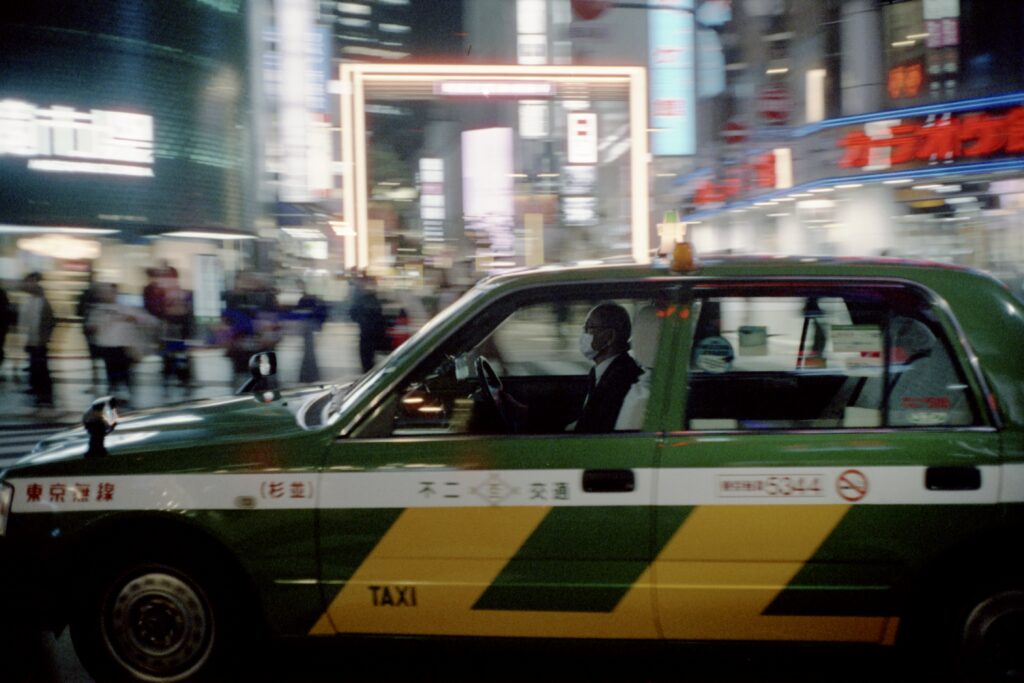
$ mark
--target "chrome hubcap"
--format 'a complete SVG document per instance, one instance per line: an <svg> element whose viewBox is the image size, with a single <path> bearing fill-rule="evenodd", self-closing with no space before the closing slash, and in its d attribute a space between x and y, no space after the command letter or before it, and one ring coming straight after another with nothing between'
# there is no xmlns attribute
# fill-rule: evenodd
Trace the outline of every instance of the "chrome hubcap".
<svg viewBox="0 0 1024 683"><path fill-rule="evenodd" d="M197 587L171 574L160 572L150 572L131 579L114 596L103 624L103 637L115 657L138 678L156 683L169 683L185 678L200 668L209 657L213 639L213 623L206 598Z"/></svg>

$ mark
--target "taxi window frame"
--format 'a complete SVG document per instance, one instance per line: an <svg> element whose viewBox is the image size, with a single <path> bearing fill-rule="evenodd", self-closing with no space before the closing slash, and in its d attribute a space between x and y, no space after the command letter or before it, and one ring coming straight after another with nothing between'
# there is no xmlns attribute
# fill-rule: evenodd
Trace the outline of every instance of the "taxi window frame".
<svg viewBox="0 0 1024 683"><path fill-rule="evenodd" d="M689 278L685 285L685 302L693 311L679 341L678 381L680 388L666 407L666 427L674 433L705 435L719 433L736 434L831 433L961 431L997 431L1003 428L1002 419L988 398L991 392L977 355L948 303L935 291L919 282L905 278L858 276L847 278L830 275L825 276L773 275L769 276L717 276ZM700 315L701 301L697 294L701 289L749 291L753 288L782 289L788 286L807 288L821 286L838 290L850 285L869 287L897 286L908 290L934 313L944 336L943 343L950 355L950 359L962 373L968 387L970 406L976 418L975 424L965 425L913 426L884 424L876 427L818 428L797 427L752 429L739 427L708 430L689 430L686 421L686 409L689 398L690 358Z"/></svg>
<svg viewBox="0 0 1024 683"><path fill-rule="evenodd" d="M439 362L445 348L465 330L494 315L491 311L498 306L507 306L508 312L493 325L492 331L517 310L528 305L553 301L550 291L556 289L572 292L574 299L592 299L596 300L653 297L664 293L676 307L682 308L684 292L683 277L643 276L635 279L615 278L601 278L556 282L531 283L502 292L485 304L482 291L472 298L478 307L466 316L458 316L459 322L417 356L421 359L400 373L392 373L392 378L381 386L358 412L347 419L335 437L337 441L364 437L354 436L377 416L378 412L395 392L425 365ZM671 389L680 370L672 350L678 342L679 325L665 325L661 333L656 365L660 367L664 363L665 370L655 373L656 385L652 390L652 398L675 394ZM660 405L652 401L649 405L644 428L640 430L607 432L599 437L663 432L669 417L666 399ZM372 441L432 439L469 439L492 438L496 435L450 433L435 435L391 435L365 438ZM574 432L532 434L503 434L500 438L564 438L578 436ZM408 356L422 345L407 344L403 350ZM652 418L652 407L657 409L656 418ZM377 377L385 377L386 373L374 372ZM647 429L653 423L655 428Z"/></svg>

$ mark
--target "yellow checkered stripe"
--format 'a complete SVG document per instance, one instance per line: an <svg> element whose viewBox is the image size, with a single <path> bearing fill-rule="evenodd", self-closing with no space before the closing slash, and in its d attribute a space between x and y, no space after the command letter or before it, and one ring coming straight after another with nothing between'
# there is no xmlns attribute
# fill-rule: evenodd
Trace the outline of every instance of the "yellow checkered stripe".
<svg viewBox="0 0 1024 683"><path fill-rule="evenodd" d="M610 611L555 611L531 609L479 609L476 604L551 512L551 507L408 508L403 512L333 599L311 630L311 634L354 633L379 634L658 639L822 640L891 643L897 620L885 617L764 615L766 610L847 514L850 505L714 505L694 508ZM568 576L565 590L588 591L584 575L575 586Z"/></svg>

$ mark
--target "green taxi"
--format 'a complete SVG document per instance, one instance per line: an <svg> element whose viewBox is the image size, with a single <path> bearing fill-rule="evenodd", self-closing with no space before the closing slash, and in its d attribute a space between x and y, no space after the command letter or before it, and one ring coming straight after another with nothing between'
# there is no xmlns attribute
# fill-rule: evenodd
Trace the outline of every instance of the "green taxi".
<svg viewBox="0 0 1024 683"><path fill-rule="evenodd" d="M79 657L96 679L172 682L209 675L255 637L349 635L866 643L952 658L967 676L995 681L1020 678L1024 665L1024 304L987 275L960 268L896 260L729 257L675 270L667 264L542 268L487 278L356 383L278 391L266 385L273 357L255 357L253 385L235 396L118 416L111 400L97 402L83 427L52 436L2 474L0 528L5 620L32 620L46 629L69 627ZM581 431L575 424L590 393L588 352L604 332L591 329L579 344L590 311L603 301L628 312L630 353L638 371L606 429Z"/></svg>

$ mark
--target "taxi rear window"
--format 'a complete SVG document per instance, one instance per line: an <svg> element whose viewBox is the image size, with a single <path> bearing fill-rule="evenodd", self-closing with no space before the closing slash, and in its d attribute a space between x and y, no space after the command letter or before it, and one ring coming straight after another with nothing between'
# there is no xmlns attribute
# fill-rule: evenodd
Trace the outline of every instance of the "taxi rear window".
<svg viewBox="0 0 1024 683"><path fill-rule="evenodd" d="M686 426L692 430L809 429L846 429L884 427L958 427L975 425L979 421L969 385L940 323L923 296L908 287L897 285L857 286L796 283L783 286L730 286L698 287L695 291L697 318L689 362Z"/></svg>

